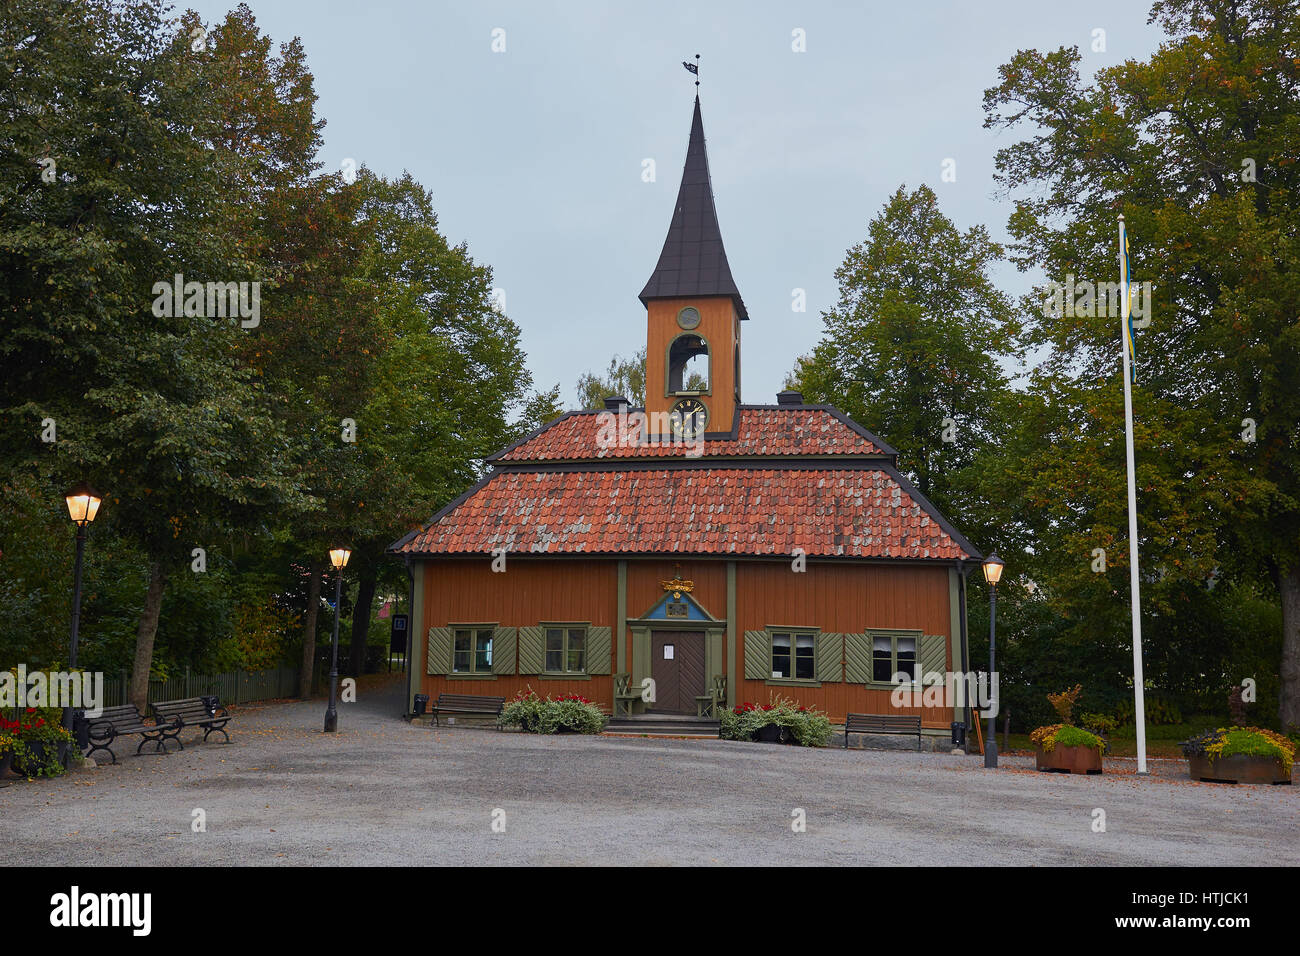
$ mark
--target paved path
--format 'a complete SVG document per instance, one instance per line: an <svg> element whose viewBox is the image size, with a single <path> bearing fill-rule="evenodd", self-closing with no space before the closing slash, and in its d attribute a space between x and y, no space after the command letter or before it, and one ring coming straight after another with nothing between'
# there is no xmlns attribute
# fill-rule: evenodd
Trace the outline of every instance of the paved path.
<svg viewBox="0 0 1300 956"><path fill-rule="evenodd" d="M322 701L242 707L232 727L234 744L194 744L167 756L122 756L119 763L45 782L18 782L0 790L0 864L554 864L567 863L720 864L1220 864L1251 865L1294 860L1300 848L1300 787L1232 787L1187 782L1181 761L1154 761L1159 775L1141 780L1121 760L1101 778L1035 774L1027 758L1004 758L1002 770L986 772L979 757L876 751L814 750L733 742L536 736L463 727L431 730L398 720L401 684L362 693L362 702L340 706L340 734L321 734ZM807 832L791 832L794 808L806 811ZM191 832L192 811L205 811L207 832ZM1093 832L1094 809L1105 810L1106 833ZM492 832L493 811L504 810L505 833Z"/></svg>

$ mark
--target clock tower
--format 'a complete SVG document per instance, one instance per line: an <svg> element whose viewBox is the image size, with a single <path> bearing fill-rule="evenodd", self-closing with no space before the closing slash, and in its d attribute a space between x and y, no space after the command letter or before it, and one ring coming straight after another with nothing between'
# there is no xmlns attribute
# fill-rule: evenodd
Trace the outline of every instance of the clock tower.
<svg viewBox="0 0 1300 956"><path fill-rule="evenodd" d="M749 318L729 267L714 207L699 99L697 94L683 173L670 226L656 268L638 297L647 308L646 407L652 434L670 431L685 438L702 432L709 435L732 432L740 397L740 323Z"/></svg>

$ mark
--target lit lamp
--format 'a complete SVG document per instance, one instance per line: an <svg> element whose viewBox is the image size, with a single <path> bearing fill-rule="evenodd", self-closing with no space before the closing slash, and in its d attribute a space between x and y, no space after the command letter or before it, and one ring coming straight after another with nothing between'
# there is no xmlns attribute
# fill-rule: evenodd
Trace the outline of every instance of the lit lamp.
<svg viewBox="0 0 1300 956"><path fill-rule="evenodd" d="M995 671L995 639L996 589L1002 575L1005 562L992 552L984 561L982 567L985 578L990 587L990 628L989 651L989 681L990 693L988 725L984 764L985 768L996 768L998 759L994 722L997 702L992 698L992 689L995 685L993 679Z"/></svg>
<svg viewBox="0 0 1300 956"><path fill-rule="evenodd" d="M65 500L70 517L77 527L74 572L74 589L71 622L71 641L69 669L75 669L77 664L81 594L81 585L86 526L94 520L102 502L102 496L83 480L65 494Z"/></svg>
<svg viewBox="0 0 1300 956"><path fill-rule="evenodd" d="M335 605L335 617L333 631L331 672L330 673L330 693L324 725L324 732L333 733L337 728L336 689L337 691L337 659L339 628L339 619L341 611L341 594L342 572L350 557L350 548L336 547L329 550L330 562L337 571Z"/></svg>
<svg viewBox="0 0 1300 956"><path fill-rule="evenodd" d="M69 670L74 672L77 666L79 637L79 620L81 599L83 558L86 535L86 526L94 520L102 503L102 496L83 480L64 495L70 518L77 525L74 570L74 584L70 630L70 649ZM70 706L63 709L63 726L71 732L74 728L74 716Z"/></svg>

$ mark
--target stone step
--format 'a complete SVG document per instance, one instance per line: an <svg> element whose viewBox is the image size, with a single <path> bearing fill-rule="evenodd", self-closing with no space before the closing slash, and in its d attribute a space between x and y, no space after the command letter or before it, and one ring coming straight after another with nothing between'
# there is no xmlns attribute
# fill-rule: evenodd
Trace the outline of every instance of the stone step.
<svg viewBox="0 0 1300 956"><path fill-rule="evenodd" d="M623 736L665 737L674 737L704 739L718 739L719 735L716 731L704 732L666 727L646 727L644 728L606 728L602 733L606 735Z"/></svg>
<svg viewBox="0 0 1300 956"><path fill-rule="evenodd" d="M605 733L631 735L668 736L684 736L717 738L719 729L719 721L700 718L688 715L651 714L632 717L622 717L610 720L604 729Z"/></svg>

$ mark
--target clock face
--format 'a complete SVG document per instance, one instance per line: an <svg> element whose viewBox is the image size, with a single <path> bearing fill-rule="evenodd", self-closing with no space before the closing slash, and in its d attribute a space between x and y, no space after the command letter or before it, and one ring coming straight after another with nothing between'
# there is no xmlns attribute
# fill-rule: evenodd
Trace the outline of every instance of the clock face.
<svg viewBox="0 0 1300 956"><path fill-rule="evenodd" d="M677 318L677 322L680 328L687 330L694 330L700 323L700 315L697 309L693 307L686 307L679 311Z"/></svg>
<svg viewBox="0 0 1300 956"><path fill-rule="evenodd" d="M704 435L708 419L708 410L706 405L697 398L684 398L675 403L669 415L669 420L673 433L680 437L691 438Z"/></svg>

